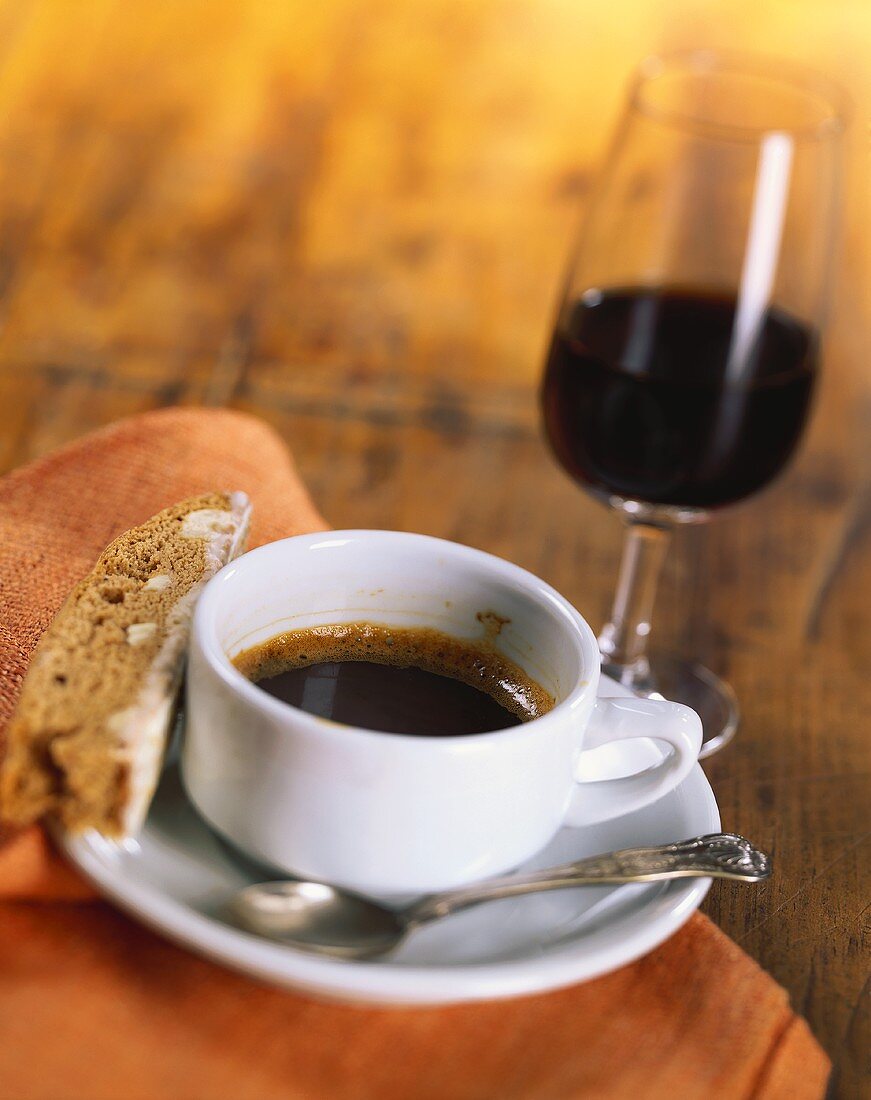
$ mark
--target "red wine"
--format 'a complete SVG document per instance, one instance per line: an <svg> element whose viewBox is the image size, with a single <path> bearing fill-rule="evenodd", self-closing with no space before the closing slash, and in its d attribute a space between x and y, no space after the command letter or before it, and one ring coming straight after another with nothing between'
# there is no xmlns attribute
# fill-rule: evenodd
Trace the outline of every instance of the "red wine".
<svg viewBox="0 0 871 1100"><path fill-rule="evenodd" d="M809 410L817 366L818 340L815 331L774 306L767 311L736 377L726 378L736 307L735 297L666 288L630 288L588 293L565 312L550 348L543 388L544 421L553 450L566 471L597 493L668 505L709 508L737 501L760 489L782 469L797 446Z"/></svg>

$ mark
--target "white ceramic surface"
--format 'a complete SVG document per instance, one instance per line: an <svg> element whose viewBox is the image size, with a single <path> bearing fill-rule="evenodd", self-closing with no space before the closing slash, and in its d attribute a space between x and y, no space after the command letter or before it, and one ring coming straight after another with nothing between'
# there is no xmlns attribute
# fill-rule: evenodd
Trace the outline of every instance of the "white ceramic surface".
<svg viewBox="0 0 871 1100"><path fill-rule="evenodd" d="M187 729L182 752L181 774L193 803L215 829L249 855L296 874L376 895L439 891L512 869L543 849L564 822L589 826L643 807L676 787L695 765L701 740L701 722L690 708L661 700L597 700L600 660L595 635L579 613L550 586L517 566L469 547L420 535L382 531L334 531L273 542L231 563L207 585L195 612L187 681ZM396 626L433 626L459 638L481 639L490 623L501 626L492 642L555 696L558 705L534 722L469 738L414 737L357 729L315 717L271 697L244 678L229 660L243 649L287 630L361 620ZM655 737L673 750L657 764L633 776L597 783L577 782L584 750L643 736Z"/></svg>
<svg viewBox="0 0 871 1100"><path fill-rule="evenodd" d="M643 955L674 933L700 904L710 886L710 879L575 889L511 899L474 908L414 933L396 954L374 962L340 962L310 955L238 931L221 915L228 898L240 887L275 876L229 849L203 823L184 794L175 764L167 768L140 839L121 847L92 834L58 840L73 863L109 899L138 920L185 947L257 978L322 998L393 1005L435 1004L517 996L561 987L604 974ZM542 867L620 847L667 842L720 830L720 819L713 792L697 764L681 785L656 803L612 821L580 829L564 828L524 868ZM635 740L591 752L584 758L587 779L624 774L655 762L662 755L652 742ZM603 678L601 687L604 694L622 694L624 689Z"/></svg>

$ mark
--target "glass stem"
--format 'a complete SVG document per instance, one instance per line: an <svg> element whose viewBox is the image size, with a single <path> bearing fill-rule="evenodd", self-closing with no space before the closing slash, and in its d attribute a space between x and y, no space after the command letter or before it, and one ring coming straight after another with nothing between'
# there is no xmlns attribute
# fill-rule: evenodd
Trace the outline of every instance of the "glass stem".
<svg viewBox="0 0 871 1100"><path fill-rule="evenodd" d="M598 640L603 659L603 668L609 675L637 691L657 690L651 678L646 652L658 581L672 532L670 527L628 518L625 522L626 533L616 593L610 620L603 628Z"/></svg>

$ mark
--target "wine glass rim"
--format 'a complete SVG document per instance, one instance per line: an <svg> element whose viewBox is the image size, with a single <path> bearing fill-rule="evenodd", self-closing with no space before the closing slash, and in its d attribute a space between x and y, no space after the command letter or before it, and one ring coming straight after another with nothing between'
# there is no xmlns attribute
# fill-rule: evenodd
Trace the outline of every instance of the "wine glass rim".
<svg viewBox="0 0 871 1100"><path fill-rule="evenodd" d="M630 106L642 115L664 123L681 126L697 133L729 140L756 143L765 135L774 132L784 132L796 140L820 140L841 134L846 127L850 114L850 100L838 83L814 69L791 61L754 54L714 50L677 50L650 55L637 67L630 91ZM651 102L644 92L660 77L681 72L688 75L697 74L728 75L761 79L789 88L826 107L822 118L806 125L777 126L724 122L685 111L660 106Z"/></svg>

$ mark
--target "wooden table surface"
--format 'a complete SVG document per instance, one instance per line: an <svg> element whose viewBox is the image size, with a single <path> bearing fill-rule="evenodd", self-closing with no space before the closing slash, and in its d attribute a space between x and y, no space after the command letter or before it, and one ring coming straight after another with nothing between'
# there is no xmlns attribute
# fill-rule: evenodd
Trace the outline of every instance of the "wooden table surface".
<svg viewBox="0 0 871 1100"><path fill-rule="evenodd" d="M763 889L713 888L704 908L728 933L782 983L836 1062L835 1093L858 1096L869 1053L868 952L871 659L871 414L868 118L871 105L871 10L863 0L822 5L813 0L627 0L622 5L563 0L338 0L323 4L202 2L148 3L7 0L0 4L0 466L5 470L116 417L167 404L233 405L267 418L290 443L319 505L334 524L419 530L481 546L538 572L565 593L595 624L603 620L614 585L621 535L617 521L570 483L550 459L538 426L536 386L564 256L634 61L654 49L700 45L762 49L809 62L839 77L856 104L849 151L847 219L821 397L802 457L773 489L715 524L679 532L668 562L656 616L656 644L694 655L730 679L740 696L744 721L733 745L706 765L727 827L747 833L775 854L778 875Z"/></svg>

